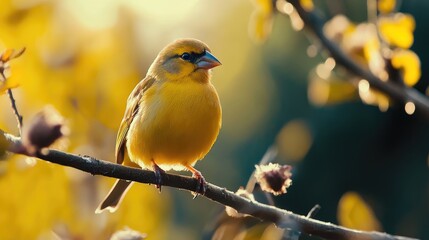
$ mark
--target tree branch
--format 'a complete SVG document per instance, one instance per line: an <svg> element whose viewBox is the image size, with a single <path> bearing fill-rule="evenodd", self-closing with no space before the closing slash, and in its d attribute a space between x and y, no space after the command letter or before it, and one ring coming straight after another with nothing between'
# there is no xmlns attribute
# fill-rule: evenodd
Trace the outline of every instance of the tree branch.
<svg viewBox="0 0 429 240"><path fill-rule="evenodd" d="M403 104L409 101L413 102L416 107L416 113L420 113L429 119L429 99L427 98L417 90L398 84L391 80L383 81L370 72L362 68L338 47L338 45L329 39L327 37L323 31L323 27L326 21L315 11L308 12L301 6L299 0L288 0L293 5L304 22L306 27L315 34L325 48L331 55L337 63L341 65L352 73L368 81L372 87L386 94L395 100Z"/></svg>
<svg viewBox="0 0 429 240"><path fill-rule="evenodd" d="M11 89L9 88L7 91L11 104L13 111L17 120L17 124L20 136L22 136L22 129L23 119L22 115L19 114L18 109L16 105L16 101L15 100Z"/></svg>
<svg viewBox="0 0 429 240"><path fill-rule="evenodd" d="M400 240L413 239L408 237L395 236L379 232L371 232L354 230L309 218L305 216L295 214L291 212L244 198L239 196L224 188L208 183L207 191L203 196L225 206L229 206L241 213L250 215L264 221L271 222L282 228L290 228L307 234L311 234L330 239L372 239L376 240L395 239ZM148 184L156 184L155 172L128 167L96 159L89 156L80 156L63 152L56 150L50 150L45 154L37 153L35 157L54 163L75 168L89 173L93 175L101 175L114 178L118 178ZM195 178L188 177L165 173L162 177L162 185L190 191L195 191L198 182ZM12 135L3 133L9 144L8 151L21 154L25 153L20 139Z"/></svg>

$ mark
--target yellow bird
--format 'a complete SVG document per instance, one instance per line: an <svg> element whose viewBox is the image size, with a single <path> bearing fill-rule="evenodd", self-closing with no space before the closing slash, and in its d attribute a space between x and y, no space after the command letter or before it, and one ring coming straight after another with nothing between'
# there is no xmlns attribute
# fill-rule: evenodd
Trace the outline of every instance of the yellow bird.
<svg viewBox="0 0 429 240"><path fill-rule="evenodd" d="M158 55L150 67L145 78L137 85L128 97L125 113L118 131L115 154L117 163L122 165L153 169L157 178L157 186L160 190L162 181L161 176L164 171L170 169L181 170L186 169L192 172L194 177L199 180L199 186L196 191L204 192L206 187L205 179L200 172L192 166L208 153L215 141L221 127L221 117L222 113L218 95L210 80L210 69L222 64L212 55L208 45L196 39L179 39L166 46ZM95 213L99 213L106 209L112 212L116 210L124 194L132 182L118 179L104 200L97 209Z"/></svg>

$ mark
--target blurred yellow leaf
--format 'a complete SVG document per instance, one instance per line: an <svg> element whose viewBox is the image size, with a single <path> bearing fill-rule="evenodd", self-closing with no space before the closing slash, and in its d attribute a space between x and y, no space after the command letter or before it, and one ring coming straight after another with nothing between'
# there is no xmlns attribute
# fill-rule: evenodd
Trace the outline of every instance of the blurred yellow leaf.
<svg viewBox="0 0 429 240"><path fill-rule="evenodd" d="M273 21L273 4L271 0L254 0L255 9L251 15L249 22L249 33L252 39L257 42L261 42L265 40L269 35L271 33Z"/></svg>
<svg viewBox="0 0 429 240"><path fill-rule="evenodd" d="M326 22L323 28L324 33L331 39L337 42L340 42L344 36L344 34L348 34L354 31L356 27L346 16L340 14L333 17L333 18Z"/></svg>
<svg viewBox="0 0 429 240"><path fill-rule="evenodd" d="M300 120L292 120L285 125L280 131L277 137L277 143L279 150L279 154L287 159L287 160L296 161L302 160L305 156L310 148L312 143L312 136L310 130L308 126L304 121Z"/></svg>
<svg viewBox="0 0 429 240"><path fill-rule="evenodd" d="M388 79L388 75L385 69L385 61L380 52L380 42L377 36L373 35L375 36L368 38L364 44L363 49L363 53L369 67L370 71L383 80L387 80Z"/></svg>
<svg viewBox="0 0 429 240"><path fill-rule="evenodd" d="M337 217L339 222L342 226L354 229L368 231L381 231L381 227L379 222L369 205L364 201L358 193L354 192L346 192L341 198L339 202L338 207Z"/></svg>
<svg viewBox="0 0 429 240"><path fill-rule="evenodd" d="M393 51L391 61L393 67L402 71L404 83L410 87L414 86L419 80L421 76L421 69L419 57L418 58L417 54L410 50L396 49L398 50Z"/></svg>
<svg viewBox="0 0 429 240"><path fill-rule="evenodd" d="M20 56L24 53L25 49L26 48L23 48L18 50L12 49L6 49L2 54L0 57L0 61L4 63L9 61Z"/></svg>
<svg viewBox="0 0 429 240"><path fill-rule="evenodd" d="M392 12L395 9L396 5L396 0L379 0L377 1L378 5L378 10L383 14Z"/></svg>
<svg viewBox="0 0 429 240"><path fill-rule="evenodd" d="M368 81L363 79L359 81L358 85L359 95L362 101L366 104L378 106L380 110L384 112L388 110L389 106L389 101L390 103L388 96L370 87L370 85Z"/></svg>
<svg viewBox="0 0 429 240"><path fill-rule="evenodd" d="M256 8L266 13L273 13L273 4L272 0L252 0Z"/></svg>
<svg viewBox="0 0 429 240"><path fill-rule="evenodd" d="M380 43L376 37L377 36L374 36L366 41L363 47L363 51L364 55L367 60L370 60L374 54L375 53L380 51Z"/></svg>
<svg viewBox="0 0 429 240"><path fill-rule="evenodd" d="M375 25L370 23L360 23L353 28L349 28L349 29L345 34L343 41L341 43L342 46L349 55L364 66L368 65L369 58L375 56L374 54L378 53L379 49L379 46L377 46L378 37L377 34L377 29ZM364 50L366 46L367 50ZM367 51L367 53L364 52Z"/></svg>
<svg viewBox="0 0 429 240"><path fill-rule="evenodd" d="M402 48L410 48L413 43L414 39L413 32L415 28L415 21L412 15L399 13L397 13L392 16L380 17L379 20L379 28L381 35L386 42L391 45Z"/></svg>
<svg viewBox="0 0 429 240"><path fill-rule="evenodd" d="M257 10L252 13L249 24L249 33L252 39L256 41L256 42L260 42L264 41L268 37L271 32L272 28L272 16L269 14L263 13L265 12Z"/></svg>
<svg viewBox="0 0 429 240"><path fill-rule="evenodd" d="M19 86L19 83L16 81L14 80L17 78L13 78L13 80L9 80L9 79L3 82L0 81L0 95L3 94L9 89L15 88Z"/></svg>
<svg viewBox="0 0 429 240"><path fill-rule="evenodd" d="M0 56L0 94L2 94L8 89L17 87L19 84L16 80L16 78L10 80L10 74L11 76L9 61L20 56L24 53L25 49L26 48L23 48L19 50L11 49L6 49Z"/></svg>
<svg viewBox="0 0 429 240"><path fill-rule="evenodd" d="M301 5L304 9L304 10L308 11L312 11L314 9L314 5L313 0L299 0L299 1Z"/></svg>
<svg viewBox="0 0 429 240"><path fill-rule="evenodd" d="M322 78L314 72L310 74L310 79L308 87L308 95L309 101L313 104L317 106L323 106L332 104L336 104L351 100L357 98L356 88L353 84L348 81L341 80L331 76L327 79Z"/></svg>
<svg viewBox="0 0 429 240"><path fill-rule="evenodd" d="M260 240L279 240L284 239L283 236L284 230L277 227L273 224L269 224L266 228L261 237Z"/></svg>

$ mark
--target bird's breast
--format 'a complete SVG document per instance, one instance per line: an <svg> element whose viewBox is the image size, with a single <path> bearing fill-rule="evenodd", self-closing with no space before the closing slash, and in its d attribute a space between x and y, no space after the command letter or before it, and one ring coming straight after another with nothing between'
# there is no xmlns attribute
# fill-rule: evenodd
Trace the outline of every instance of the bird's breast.
<svg viewBox="0 0 429 240"><path fill-rule="evenodd" d="M210 149L215 141L219 132L221 124L221 109L218 96L214 87L209 83L200 83L192 81L185 82L164 82L151 87L145 94L142 103L142 107L131 127L135 132L128 140L130 145L129 152L137 153L135 157L136 158L148 165L152 159L160 165L181 165L192 164L196 161L204 157Z"/></svg>

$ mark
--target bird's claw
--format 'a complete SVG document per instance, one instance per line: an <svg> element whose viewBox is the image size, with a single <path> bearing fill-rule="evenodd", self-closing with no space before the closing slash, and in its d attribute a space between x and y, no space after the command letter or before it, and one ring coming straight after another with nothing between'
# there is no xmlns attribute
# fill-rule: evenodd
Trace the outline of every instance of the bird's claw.
<svg viewBox="0 0 429 240"><path fill-rule="evenodd" d="M153 165L155 177L156 187L159 191L160 193L161 191L162 178L162 174L166 173L165 172L165 171L161 169L158 165L154 163Z"/></svg>
<svg viewBox="0 0 429 240"><path fill-rule="evenodd" d="M194 198L194 199L199 195L205 195L207 188L207 182L206 182L204 177L200 174L202 173L193 173L193 176L196 180L197 178L198 183L196 187L195 192L193 192Z"/></svg>

